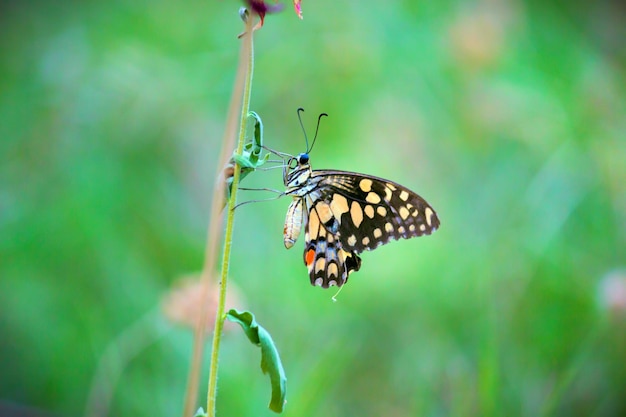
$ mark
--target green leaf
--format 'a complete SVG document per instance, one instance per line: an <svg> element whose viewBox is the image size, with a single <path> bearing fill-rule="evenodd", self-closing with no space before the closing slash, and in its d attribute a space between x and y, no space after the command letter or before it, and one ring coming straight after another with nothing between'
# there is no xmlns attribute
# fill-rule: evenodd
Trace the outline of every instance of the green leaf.
<svg viewBox="0 0 626 417"><path fill-rule="evenodd" d="M235 322L240 324L246 335L252 343L261 348L261 368L264 374L269 374L272 389L271 400L269 406L270 410L279 413L283 411L286 395L286 376L276 347L269 333L261 326L257 323L253 314L247 311L240 312L234 309L232 309L227 312L226 316L229 321Z"/></svg>
<svg viewBox="0 0 626 417"><path fill-rule="evenodd" d="M243 150L241 155L234 153L231 158L224 171L227 172L226 168L233 167L236 163L240 168L240 181L244 179L247 175L266 163L269 157L267 153L261 158L263 147L263 125L260 116L253 111L249 111L248 116L254 118L255 122L253 140L244 144ZM226 185L224 207L227 201L230 197L232 192L232 176L225 177Z"/></svg>
<svg viewBox="0 0 626 417"><path fill-rule="evenodd" d="M250 155L250 159L252 163L256 165L259 159L262 150L263 142L263 125L260 117L253 111L248 112L248 116L255 118L254 139L252 149ZM262 165L262 163L257 165L258 166Z"/></svg>
<svg viewBox="0 0 626 417"><path fill-rule="evenodd" d="M242 171L246 168L250 169L254 169L256 167L255 166L250 159L245 156L239 155L234 154L232 157L232 160L237 163L241 167Z"/></svg>

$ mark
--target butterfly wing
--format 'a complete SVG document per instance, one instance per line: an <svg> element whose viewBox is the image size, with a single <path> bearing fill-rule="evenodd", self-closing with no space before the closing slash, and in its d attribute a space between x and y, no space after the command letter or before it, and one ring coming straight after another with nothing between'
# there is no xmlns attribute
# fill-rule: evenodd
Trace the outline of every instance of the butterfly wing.
<svg viewBox="0 0 626 417"><path fill-rule="evenodd" d="M334 285L341 286L347 281L350 272L360 270L361 260L358 254L366 250L371 250L394 239L415 237L434 232L438 227L440 222L433 208L421 197L412 191L394 182L373 176L343 171L318 170L311 172L304 185L295 189L301 197L304 207L302 211L302 224L306 224L304 260L309 272L311 284L327 288ZM288 210L286 225L295 215L295 210ZM286 237L295 238L294 231L286 226Z"/></svg>
<svg viewBox="0 0 626 417"><path fill-rule="evenodd" d="M316 192L318 196L318 217L326 230L341 242L341 249L347 252L356 254L366 250L371 250L394 239L408 238L431 234L439 227L440 222L434 209L419 195L403 186L389 180L367 175L343 171L317 170L312 172L311 179L317 183Z"/></svg>
<svg viewBox="0 0 626 417"><path fill-rule="evenodd" d="M336 235L323 225L332 220L328 218L328 205L319 200L313 201L307 198L309 206L306 224L304 260L309 272L311 284L325 288L335 285L342 286L347 280L350 273L359 270L362 261L354 250L344 250L341 241L337 239Z"/></svg>

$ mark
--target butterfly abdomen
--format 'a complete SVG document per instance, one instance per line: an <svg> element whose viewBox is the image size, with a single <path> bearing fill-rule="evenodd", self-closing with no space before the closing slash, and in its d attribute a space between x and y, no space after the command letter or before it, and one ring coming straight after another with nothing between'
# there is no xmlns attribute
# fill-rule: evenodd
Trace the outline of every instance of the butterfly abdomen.
<svg viewBox="0 0 626 417"><path fill-rule="evenodd" d="M303 217L302 206L303 200L300 198L295 198L289 206L286 216L284 227L284 244L287 249L292 248L299 236L301 231Z"/></svg>

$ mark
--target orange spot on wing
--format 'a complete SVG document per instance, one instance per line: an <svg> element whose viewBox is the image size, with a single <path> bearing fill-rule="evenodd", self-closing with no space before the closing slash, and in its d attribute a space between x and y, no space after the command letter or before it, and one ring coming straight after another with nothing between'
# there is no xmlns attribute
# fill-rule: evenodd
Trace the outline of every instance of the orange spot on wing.
<svg viewBox="0 0 626 417"><path fill-rule="evenodd" d="M315 252L313 249L309 249L306 254L305 259L306 265L308 266L312 265L313 262L315 257Z"/></svg>

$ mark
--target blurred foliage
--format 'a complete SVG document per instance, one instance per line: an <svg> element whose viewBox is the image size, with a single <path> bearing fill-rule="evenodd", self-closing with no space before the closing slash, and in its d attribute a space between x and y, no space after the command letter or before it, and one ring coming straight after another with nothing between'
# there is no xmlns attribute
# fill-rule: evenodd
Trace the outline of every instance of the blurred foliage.
<svg viewBox="0 0 626 417"><path fill-rule="evenodd" d="M305 149L295 110L302 105L309 128L319 112L328 112L311 158L313 167L352 170L390 178L422 194L437 210L443 225L433 236L393 243L363 256L362 270L354 274L335 304L331 292L310 287L299 244L286 252L281 233L288 200L254 204L238 208L231 271L243 299L237 307L253 310L278 345L289 383L285 416L486 416L495 415L626 416L626 128L626 10L620 1L552 2L503 0L362 2L321 0L304 2L302 22L289 9L269 17L257 35L252 107L264 120L266 145L295 154ZM156 307L179 276L201 269L212 186L239 48L239 3L231 0L178 2L113 0L78 2L3 2L0 17L0 408L14 403L60 415L83 414L99 361L107 353L122 370L112 392L110 415L165 416L180 415L191 350L190 331L169 326ZM226 334L220 368L218 415L272 416L266 405L270 389L258 368L258 353L237 331ZM282 189L279 171L250 174L244 185ZM141 327L124 352L116 342L139 322ZM239 201L260 197L248 191Z"/></svg>

